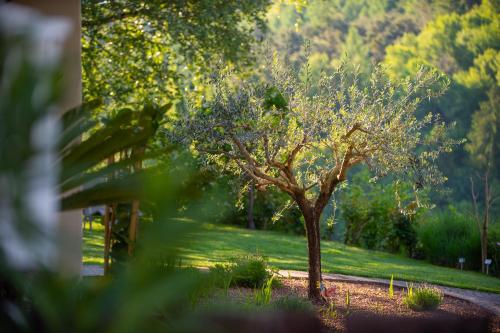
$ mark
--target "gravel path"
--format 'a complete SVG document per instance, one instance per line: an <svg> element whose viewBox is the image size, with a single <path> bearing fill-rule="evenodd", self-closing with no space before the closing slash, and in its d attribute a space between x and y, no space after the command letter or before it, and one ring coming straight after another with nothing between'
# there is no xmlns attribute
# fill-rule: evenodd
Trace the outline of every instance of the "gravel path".
<svg viewBox="0 0 500 333"><path fill-rule="evenodd" d="M495 315L500 316L500 294L476 291L442 286L435 286L438 288L446 295L471 302L480 306L490 311ZM383 279L359 277L339 274L323 273L323 279L331 281L339 281L367 283L374 283L378 284L389 285L389 280ZM96 265L82 265L82 276L99 276L103 275L103 270L102 266ZM283 277L298 278L308 278L308 272L289 270L280 270L279 272ZM394 280L392 285L403 288L406 288L406 282Z"/></svg>
<svg viewBox="0 0 500 333"><path fill-rule="evenodd" d="M435 285L446 295L465 300L478 305L490 311L495 315L500 316L500 294L491 293L457 288ZM345 281L349 282L374 283L386 285L390 284L389 280L374 278L369 278L352 276L339 274L323 273L322 275L324 280L335 281ZM308 272L288 270L280 270L279 273L285 277L298 278L308 278ZM406 282L394 280L392 285L403 288L406 288Z"/></svg>

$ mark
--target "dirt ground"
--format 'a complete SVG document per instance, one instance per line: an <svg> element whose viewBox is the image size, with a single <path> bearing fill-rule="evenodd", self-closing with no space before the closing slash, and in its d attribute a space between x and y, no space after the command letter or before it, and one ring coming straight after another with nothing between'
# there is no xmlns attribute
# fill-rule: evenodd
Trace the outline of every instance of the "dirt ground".
<svg viewBox="0 0 500 333"><path fill-rule="evenodd" d="M403 304L404 290L394 287L394 297L389 298L388 287L375 284L344 282L332 282L326 281L325 285L329 289L335 286L334 296L329 299L329 304L316 306L317 313L328 332L433 332L437 330L441 332L491 332L500 333L500 318L491 314L489 311L469 302L446 296L438 309L431 311L415 311L410 309ZM273 289L272 299L287 296L307 297L307 281L302 279L286 279L282 280L283 287ZM228 295L234 299L245 299L253 293L252 289L240 288L231 288ZM348 291L350 298L350 305L346 301Z"/></svg>

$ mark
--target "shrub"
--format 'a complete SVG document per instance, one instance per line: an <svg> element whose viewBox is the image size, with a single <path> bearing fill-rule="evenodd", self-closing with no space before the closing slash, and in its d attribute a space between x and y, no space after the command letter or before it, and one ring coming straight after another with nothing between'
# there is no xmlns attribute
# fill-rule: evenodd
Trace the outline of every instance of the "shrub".
<svg viewBox="0 0 500 333"><path fill-rule="evenodd" d="M461 213L454 207L451 206L439 212L435 210L421 218L417 224L417 233L420 243L419 245L426 258L435 264L456 267L459 257L465 257L465 268L477 270L481 267L481 260L480 239L478 229L476 223L471 217Z"/></svg>
<svg viewBox="0 0 500 333"><path fill-rule="evenodd" d="M270 187L263 191L254 190L254 203L253 212L254 222L257 229L278 231L292 234L305 235L305 229L299 209L294 205L288 207L287 204L290 200L288 195L272 187ZM210 207L209 214L214 215L214 219L223 223L246 227L248 222L248 202L249 196L248 191L241 190L242 184L241 179L228 175L218 177L212 184L222 193L224 193L223 200L215 201L216 207ZM276 222L272 222L275 215L280 217Z"/></svg>
<svg viewBox="0 0 500 333"><path fill-rule="evenodd" d="M406 184L395 183L385 184L374 184L369 182L370 175L366 170L362 170L353 177L352 184L342 195L340 209L341 216L345 223L345 230L344 239L346 244L355 245L370 249L381 250L413 256L414 250L418 242L411 218L400 211L398 200L404 201L408 198ZM397 191L400 197L395 196Z"/></svg>
<svg viewBox="0 0 500 333"><path fill-rule="evenodd" d="M234 286L256 288L262 288L268 280L272 280L272 287L280 286L280 281L273 277L274 273L268 265L266 260L262 255L252 254L233 259L231 264L218 264L210 268L210 272L209 280L214 287L221 288L227 290L230 286Z"/></svg>
<svg viewBox="0 0 500 333"><path fill-rule="evenodd" d="M255 288L259 288L263 286L266 281L273 275L268 268L266 259L262 256L253 254L237 258L232 266L232 279L231 284L235 286Z"/></svg>
<svg viewBox="0 0 500 333"><path fill-rule="evenodd" d="M282 311L287 311L308 312L313 311L314 307L308 299L295 296L286 296L278 299L273 302L272 305L274 309Z"/></svg>
<svg viewBox="0 0 500 333"><path fill-rule="evenodd" d="M439 307L442 302L443 298L441 291L434 287L424 286L426 285L415 288L414 291L412 286L408 287L407 293L403 299L403 303L413 310L417 311L428 310L433 310Z"/></svg>

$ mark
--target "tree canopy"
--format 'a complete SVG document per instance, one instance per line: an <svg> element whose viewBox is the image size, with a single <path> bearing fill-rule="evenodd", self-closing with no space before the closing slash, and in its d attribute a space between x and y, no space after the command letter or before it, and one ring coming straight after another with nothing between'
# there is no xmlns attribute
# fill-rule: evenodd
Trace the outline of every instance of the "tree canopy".
<svg viewBox="0 0 500 333"><path fill-rule="evenodd" d="M406 34L395 44L388 47L385 62L389 67L389 74L393 77L401 78L414 73L419 65L424 65L446 74L451 80L451 86L448 92L441 97L429 103L428 107L442 115L443 119L457 121L456 137L467 137L470 141L466 150L460 149L443 162L448 164L452 163L458 167L448 170L448 176L459 197L469 197L468 184L460 179L469 177L471 166L476 165L477 149L482 142L491 141L495 134L490 127L495 125L495 108L486 105L492 105L494 96L499 95L500 33L500 14L498 1L485 0L481 4L462 14L454 12L439 16L427 24L419 34ZM497 160L492 168L498 170L499 166Z"/></svg>
<svg viewBox="0 0 500 333"><path fill-rule="evenodd" d="M263 17L269 1L265 0L238 2L177 0L173 1L128 1L124 0L108 2L85 0L82 3L82 35L84 100L90 100L100 97L109 110L116 106L142 105L145 100L161 105L180 99L184 90L197 91L201 94L204 90L203 80L205 71L214 60L223 59L228 62L247 64L253 60L252 46L255 33L266 31Z"/></svg>
<svg viewBox="0 0 500 333"><path fill-rule="evenodd" d="M423 100L440 94L446 81L430 72L420 71L413 79L394 83L383 75L384 69L378 66L372 75L369 86L363 88L354 69L346 64L339 66L333 74L322 78L316 85L307 76L303 79L294 70L275 61L269 69L269 79L265 85L259 85L253 82L237 81L229 75L220 72L214 79L214 99L200 113L194 110L189 120L187 133L200 151L208 152L210 156L224 156L228 158L227 168L238 166L257 180L259 186L276 185L286 192L327 190L335 180L344 179L347 168L360 163L366 163L380 176L397 171L403 174L422 177L421 183L439 182L442 178L429 160L434 160L441 151L449 151L452 141L445 139L445 124L430 114L419 120L415 114L417 107ZM433 127L428 136L423 133L425 127Z"/></svg>

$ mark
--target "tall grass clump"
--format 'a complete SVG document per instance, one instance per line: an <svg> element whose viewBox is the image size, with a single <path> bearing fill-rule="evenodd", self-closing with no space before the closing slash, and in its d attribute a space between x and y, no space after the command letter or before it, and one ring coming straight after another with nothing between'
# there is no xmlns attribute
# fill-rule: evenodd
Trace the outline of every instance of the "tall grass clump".
<svg viewBox="0 0 500 333"><path fill-rule="evenodd" d="M407 290L407 292L403 299L403 303L411 309L417 311L429 310L433 310L439 307L443 300L443 296L442 292L438 289L434 287L423 285L418 287L414 289L412 285L410 285Z"/></svg>
<svg viewBox="0 0 500 333"><path fill-rule="evenodd" d="M260 306L268 305L270 303L272 295L272 289L273 279L275 279L271 276L262 286L260 289L256 289L254 293L254 301L255 305Z"/></svg>
<svg viewBox="0 0 500 333"><path fill-rule="evenodd" d="M274 274L273 270L268 266L266 258L257 254L250 254L232 260L232 262L228 264L218 264L211 268L210 269L210 277L216 287L225 289L226 290L231 286L254 288L262 288L270 279L273 287L278 286L280 282L277 278L273 278Z"/></svg>

